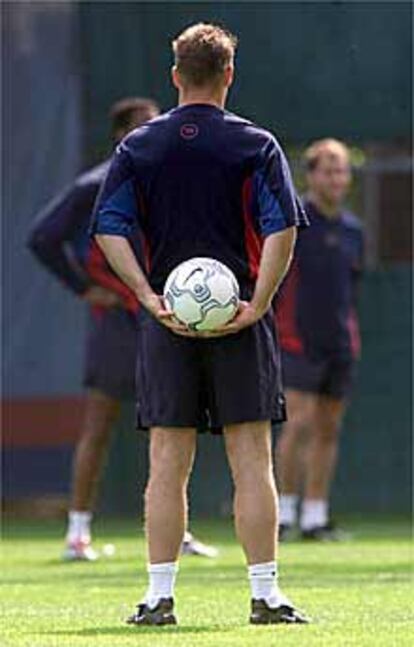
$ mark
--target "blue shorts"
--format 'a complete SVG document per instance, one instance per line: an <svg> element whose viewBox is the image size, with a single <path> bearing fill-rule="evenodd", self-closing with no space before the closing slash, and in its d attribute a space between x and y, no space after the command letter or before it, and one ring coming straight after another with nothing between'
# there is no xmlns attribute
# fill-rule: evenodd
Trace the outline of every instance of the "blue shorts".
<svg viewBox="0 0 414 647"><path fill-rule="evenodd" d="M319 359L312 359L305 355L282 351L282 369L284 388L322 395L338 399L346 398L349 394L354 380L357 365L353 359L341 358L334 356L329 356Z"/></svg>
<svg viewBox="0 0 414 647"><path fill-rule="evenodd" d="M156 426L173 427L195 427L199 430L207 429L219 433L225 425L263 420L278 422L285 420L285 404L281 389L281 377L279 353L277 349L273 318L269 313L255 325L236 334L214 339L192 339L178 336L160 324L143 310L139 315L137 367L138 427L145 428Z"/></svg>
<svg viewBox="0 0 414 647"><path fill-rule="evenodd" d="M84 386L98 390L115 399L122 400L134 400L136 396L135 374L137 347L137 317L129 311L119 308L110 308L98 314L91 313L89 318L87 336L84 375Z"/></svg>

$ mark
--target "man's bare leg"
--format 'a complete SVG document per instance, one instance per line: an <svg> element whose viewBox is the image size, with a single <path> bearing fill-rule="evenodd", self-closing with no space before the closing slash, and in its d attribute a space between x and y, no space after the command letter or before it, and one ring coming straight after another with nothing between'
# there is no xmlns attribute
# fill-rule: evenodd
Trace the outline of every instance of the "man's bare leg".
<svg viewBox="0 0 414 647"><path fill-rule="evenodd" d="M145 496L145 515L149 562L148 566L149 584L145 597L145 605L155 611L159 605L163 616L163 623L176 623L172 611L172 603L177 567L177 562L187 522L187 486L193 463L196 444L196 430L192 428L169 428L155 427L150 430L150 473ZM132 616L129 622L136 623L136 617Z"/></svg>
<svg viewBox="0 0 414 647"><path fill-rule="evenodd" d="M275 458L277 479L280 491L280 525L287 528L296 524L303 469L303 456L307 433L313 422L318 400L316 395L289 389L286 393L287 413L288 420L284 423L277 445Z"/></svg>
<svg viewBox="0 0 414 647"><path fill-rule="evenodd" d="M279 589L276 558L277 552L277 497L272 460L270 421L255 422L226 426L225 431L225 444L235 486L234 508L236 531L245 552L251 589L252 603L251 623L258 624L285 622L307 622L306 618L296 611L290 602Z"/></svg>
<svg viewBox="0 0 414 647"><path fill-rule="evenodd" d="M149 560L151 564L176 561L178 557L187 522L187 486L194 458L196 443L196 430L191 428L165 428L157 427L150 430L150 474L145 496L145 513Z"/></svg>
<svg viewBox="0 0 414 647"><path fill-rule="evenodd" d="M276 549L277 498L272 465L270 422L254 422L237 425L231 425L225 428L225 443L235 487L234 507L236 531L244 550L249 565L264 562L269 562L275 559Z"/></svg>
<svg viewBox="0 0 414 647"><path fill-rule="evenodd" d="M97 493L97 489L105 461L111 432L114 424L119 414L120 406L118 401L97 390L91 390L87 394L81 435L76 448L73 463L72 491L66 540L67 544L64 554L65 559L74 560L81 559L92 560L96 559L97 555L90 546L91 535L90 528L93 507Z"/></svg>
<svg viewBox="0 0 414 647"><path fill-rule="evenodd" d="M306 461L305 497L314 499L329 498L330 487L336 466L340 429L345 409L345 402L342 400L319 396L314 422L310 437Z"/></svg>
<svg viewBox="0 0 414 647"><path fill-rule="evenodd" d="M346 405L344 400L319 396L314 421L309 436L309 442L305 456L305 473L304 498L301 519L301 527L305 531L315 527L323 527L328 523L330 490L336 466L338 450L340 428Z"/></svg>
<svg viewBox="0 0 414 647"><path fill-rule="evenodd" d="M297 494L298 492L302 475L301 470L302 461L301 454L306 435L306 431L312 422L317 404L317 396L311 394L293 390L286 390L287 420L283 425L276 449L277 478L281 493L285 494Z"/></svg>
<svg viewBox="0 0 414 647"><path fill-rule="evenodd" d="M79 440L76 447L73 465L72 493L70 506L72 510L83 511L90 511L94 505L99 481L101 476L106 456L112 429L119 415L120 405L118 401L97 390L92 390L87 393L86 399L83 426Z"/></svg>

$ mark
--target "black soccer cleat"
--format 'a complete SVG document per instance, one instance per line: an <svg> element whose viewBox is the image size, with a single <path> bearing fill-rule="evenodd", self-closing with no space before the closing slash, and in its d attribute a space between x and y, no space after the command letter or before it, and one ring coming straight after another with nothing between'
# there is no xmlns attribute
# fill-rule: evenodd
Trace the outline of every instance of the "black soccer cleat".
<svg viewBox="0 0 414 647"><path fill-rule="evenodd" d="M173 598L161 598L156 606L151 610L146 603L139 604L135 613L129 617L126 621L127 624L147 626L152 626L177 625L177 619L173 612L174 606L174 602Z"/></svg>
<svg viewBox="0 0 414 647"><path fill-rule="evenodd" d="M283 604L275 608L269 607L265 600L257 600L253 599L251 602L251 607L250 624L260 625L277 624L308 624L311 620L293 607L287 604Z"/></svg>
<svg viewBox="0 0 414 647"><path fill-rule="evenodd" d="M316 526L306 530L301 530L301 538L306 541L332 542L339 541L345 541L350 539L350 535L336 526L334 522L329 522L325 525L321 526Z"/></svg>

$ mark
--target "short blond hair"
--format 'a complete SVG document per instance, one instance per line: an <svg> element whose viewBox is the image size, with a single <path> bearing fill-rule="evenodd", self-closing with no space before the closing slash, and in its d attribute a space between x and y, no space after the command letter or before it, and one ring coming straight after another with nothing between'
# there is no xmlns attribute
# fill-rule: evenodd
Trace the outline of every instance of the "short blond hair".
<svg viewBox="0 0 414 647"><path fill-rule="evenodd" d="M323 157L334 160L340 159L345 160L348 165L351 161L350 156L350 151L346 144L334 138L325 138L314 142L306 149L303 157L305 165L307 171L313 171Z"/></svg>
<svg viewBox="0 0 414 647"><path fill-rule="evenodd" d="M213 24L197 23L187 28L172 42L172 46L175 58L175 64L184 81L191 85L200 87L217 82L227 66L233 62L238 38L222 27Z"/></svg>

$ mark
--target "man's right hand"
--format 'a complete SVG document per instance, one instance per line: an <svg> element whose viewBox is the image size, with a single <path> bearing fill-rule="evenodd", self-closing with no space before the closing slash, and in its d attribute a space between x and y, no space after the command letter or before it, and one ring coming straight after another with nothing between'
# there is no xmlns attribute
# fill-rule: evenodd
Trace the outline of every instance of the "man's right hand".
<svg viewBox="0 0 414 647"><path fill-rule="evenodd" d="M106 308L110 308L122 305L122 300L119 295L101 286L95 285L87 289L82 296L83 300L87 302L90 306L97 306Z"/></svg>
<svg viewBox="0 0 414 647"><path fill-rule="evenodd" d="M196 335L190 331L186 325L178 321L174 315L175 314L166 307L163 297L155 294L154 292L141 301L144 306L157 321L172 331L177 334L194 337Z"/></svg>

